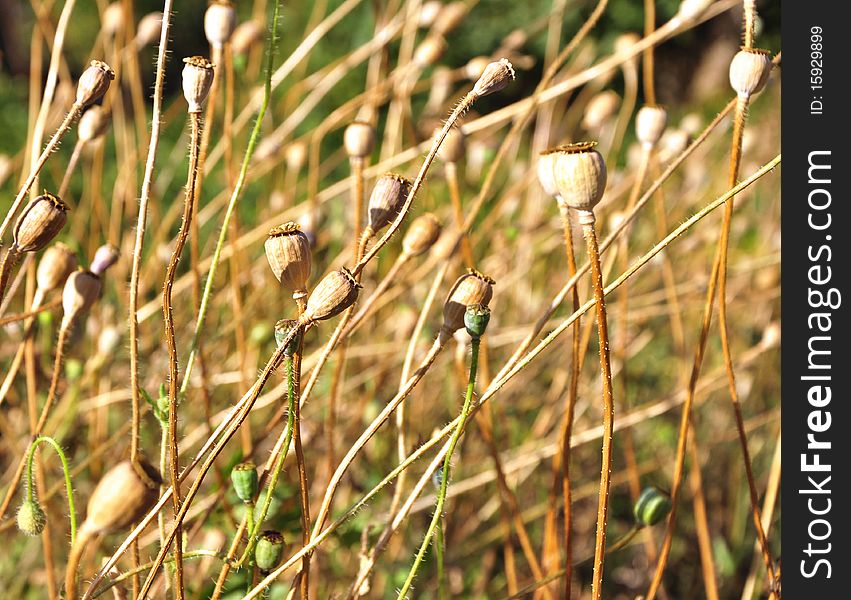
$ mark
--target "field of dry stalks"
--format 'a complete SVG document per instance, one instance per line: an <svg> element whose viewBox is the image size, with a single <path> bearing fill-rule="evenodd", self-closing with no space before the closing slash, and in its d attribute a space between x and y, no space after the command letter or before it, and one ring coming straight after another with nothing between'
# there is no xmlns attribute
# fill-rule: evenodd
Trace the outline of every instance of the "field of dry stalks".
<svg viewBox="0 0 851 600"><path fill-rule="evenodd" d="M780 598L779 484L780 68L777 9L752 0L536 1L520 8L503 0L360 0L183 2L0 1L0 326L0 598L416 598L678 600Z"/></svg>

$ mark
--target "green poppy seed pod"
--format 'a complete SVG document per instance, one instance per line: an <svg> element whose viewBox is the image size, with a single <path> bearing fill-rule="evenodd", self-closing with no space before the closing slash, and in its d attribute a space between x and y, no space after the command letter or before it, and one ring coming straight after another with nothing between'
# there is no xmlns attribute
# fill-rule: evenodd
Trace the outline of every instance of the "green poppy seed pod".
<svg viewBox="0 0 851 600"><path fill-rule="evenodd" d="M46 525L46 516L41 506L35 498L31 500L26 500L20 505L16 517L18 530L27 535L34 537L39 535L43 532Z"/></svg>
<svg viewBox="0 0 851 600"><path fill-rule="evenodd" d="M13 234L14 246L20 253L36 252L42 249L57 236L67 222L67 214L68 208L61 199L46 191L44 194L35 198L27 205L17 221Z"/></svg>
<svg viewBox="0 0 851 600"><path fill-rule="evenodd" d="M61 243L57 243L47 248L38 265L36 275L37 287L45 292L51 291L63 286L68 277L77 267L77 259L75 253L67 246Z"/></svg>
<svg viewBox="0 0 851 600"><path fill-rule="evenodd" d="M80 141L87 143L92 141L104 134L109 125L110 117L108 112L98 105L92 105L82 116L78 124L78 136Z"/></svg>
<svg viewBox="0 0 851 600"><path fill-rule="evenodd" d="M111 267L117 262L120 257L118 248L110 244L106 244L99 247L96 252L91 264L90 271L100 277Z"/></svg>
<svg viewBox="0 0 851 600"><path fill-rule="evenodd" d="M369 199L368 206L368 225L374 234L393 222L404 204L412 188L412 182L404 176L394 173L386 173L378 178Z"/></svg>
<svg viewBox="0 0 851 600"><path fill-rule="evenodd" d="M487 66L473 87L473 91L479 98L499 91L505 88L509 82L515 80L515 72L510 61L506 58L502 58L497 61L492 62Z"/></svg>
<svg viewBox="0 0 851 600"><path fill-rule="evenodd" d="M298 326L298 320L286 319L277 321L274 328L274 334L277 346L283 343L287 336L293 328ZM295 335L288 343L283 356L292 357L298 349L300 337L299 335Z"/></svg>
<svg viewBox="0 0 851 600"><path fill-rule="evenodd" d="M466 136L459 128L451 128L445 137L439 149L439 155L446 163L457 163L461 161L465 155L466 145ZM438 128L434 133L436 138L442 128Z"/></svg>
<svg viewBox="0 0 851 600"><path fill-rule="evenodd" d="M108 533L124 529L141 518L151 508L158 496L158 487L161 480L158 472L152 465L140 459L138 463L140 474L129 460L122 461L106 472L93 491L87 506L87 517L80 530L90 533Z"/></svg>
<svg viewBox="0 0 851 600"><path fill-rule="evenodd" d="M424 39L414 50L413 63L420 68L424 68L434 64L438 61L445 51L447 47L446 39L440 34L431 34Z"/></svg>
<svg viewBox="0 0 851 600"><path fill-rule="evenodd" d="M253 503L257 495L259 488L259 479L256 467L253 463L249 462L236 464L231 471L231 481L238 498L244 503L249 504Z"/></svg>
<svg viewBox="0 0 851 600"><path fill-rule="evenodd" d="M232 3L227 0L213 0L208 7L205 13L204 22L204 30L207 41L213 48L222 48L230 39L236 27L236 11Z"/></svg>
<svg viewBox="0 0 851 600"><path fill-rule="evenodd" d="M664 132L667 122L667 111L659 105L644 105L638 112L636 116L636 136L640 144L646 149L650 149L654 148L661 138Z"/></svg>
<svg viewBox="0 0 851 600"><path fill-rule="evenodd" d="M605 190L607 176L605 162L601 154L595 150L596 142L582 142L557 147L551 150L556 156L553 166L554 178L560 197L567 206L576 210L592 211L602 198Z"/></svg>
<svg viewBox="0 0 851 600"><path fill-rule="evenodd" d="M430 213L426 213L413 220L404 237L402 242L403 252L409 256L418 256L428 251L438 239L441 233L442 228L440 223L434 215Z"/></svg>
<svg viewBox="0 0 851 600"><path fill-rule="evenodd" d="M256 565L260 571L267 572L275 568L279 563L282 557L284 549L284 538L278 531L268 530L261 533L256 543L254 556Z"/></svg>
<svg viewBox="0 0 851 600"><path fill-rule="evenodd" d="M363 159L369 156L373 151L375 144L375 129L370 123L362 121L354 121L347 126L344 135L344 146L349 158Z"/></svg>
<svg viewBox="0 0 851 600"><path fill-rule="evenodd" d="M447 333L452 334L465 326L465 315L468 306L475 305L487 306L492 298L494 281L493 279L473 269L469 269L467 273L458 278L446 298L443 309L444 321L441 329Z"/></svg>
<svg viewBox="0 0 851 600"><path fill-rule="evenodd" d="M231 37L231 47L235 56L242 56L247 54L255 45L262 40L264 33L264 27L254 19L239 24L235 29Z"/></svg>
<svg viewBox="0 0 851 600"><path fill-rule="evenodd" d="M633 512L637 524L642 527L647 526L652 526L660 522L667 516L671 509L672 503L670 496L666 493L656 487L646 487L642 491L634 506Z"/></svg>
<svg viewBox="0 0 851 600"><path fill-rule="evenodd" d="M202 56L193 56L182 59L185 64L182 73L182 84L184 95L188 105L187 113L201 113L212 84L214 76L214 69L212 63Z"/></svg>
<svg viewBox="0 0 851 600"><path fill-rule="evenodd" d="M593 96L586 106L583 118L582 124L585 129L589 131L597 131L616 114L620 101L620 97L614 90L604 90Z"/></svg>
<svg viewBox="0 0 851 600"><path fill-rule="evenodd" d="M361 286L344 266L341 270L329 272L314 288L308 299L306 309L301 318L306 322L311 322L329 319L339 314L354 304L357 299Z"/></svg>
<svg viewBox="0 0 851 600"><path fill-rule="evenodd" d="M88 270L79 269L70 275L66 281L63 290L62 299L63 313L62 328L67 328L77 316L87 313L100 295L101 289L101 278Z"/></svg>
<svg viewBox="0 0 851 600"><path fill-rule="evenodd" d="M462 22L468 11L466 3L461 1L457 1L446 4L439 12L435 20L433 27L434 31L442 35L446 35L457 27Z"/></svg>
<svg viewBox="0 0 851 600"><path fill-rule="evenodd" d="M555 180L555 162L557 154L550 152L544 152L539 155L537 166L537 174L540 185L546 194L555 198L559 198L559 192Z"/></svg>
<svg viewBox="0 0 851 600"><path fill-rule="evenodd" d="M143 16L138 23L135 41L137 47L141 48L149 45L155 42L161 37L163 14L159 11L154 11Z"/></svg>
<svg viewBox="0 0 851 600"><path fill-rule="evenodd" d="M699 18L713 2L715 0L681 0L676 17L681 20L687 22Z"/></svg>
<svg viewBox="0 0 851 600"><path fill-rule="evenodd" d="M312 267L312 254L309 240L307 235L301 231L300 227L293 221L271 229L264 245L267 259L275 276L282 285L293 294L306 292L308 280L310 276Z"/></svg>
<svg viewBox="0 0 851 600"><path fill-rule="evenodd" d="M768 79L772 66L771 56L768 51L749 48L744 48L735 55L730 64L729 75L731 86L740 98L746 99L762 90Z"/></svg>
<svg viewBox="0 0 851 600"><path fill-rule="evenodd" d="M89 106L101 98L109 88L110 82L114 79L115 74L111 67L102 61L93 60L81 75L78 81L76 95L76 104L82 107Z"/></svg>
<svg viewBox="0 0 851 600"><path fill-rule="evenodd" d="M491 311L487 306L480 304L474 304L467 306L464 317L464 322L467 333L473 338L479 338L484 335L489 322Z"/></svg>

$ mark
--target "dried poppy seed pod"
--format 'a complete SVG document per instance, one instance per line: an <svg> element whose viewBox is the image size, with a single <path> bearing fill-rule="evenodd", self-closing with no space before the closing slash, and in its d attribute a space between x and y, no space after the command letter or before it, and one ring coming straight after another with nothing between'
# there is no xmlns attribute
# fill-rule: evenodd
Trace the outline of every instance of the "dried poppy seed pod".
<svg viewBox="0 0 851 600"><path fill-rule="evenodd" d="M295 222L288 222L270 230L264 246L267 259L275 276L281 284L292 293L305 293L312 268L312 254L308 237Z"/></svg>
<svg viewBox="0 0 851 600"><path fill-rule="evenodd" d="M193 56L182 59L185 64L182 73L182 82L183 92L188 105L187 113L199 113L203 111L203 105L209 93L214 77L214 69L212 63L202 56Z"/></svg>
<svg viewBox="0 0 851 600"><path fill-rule="evenodd" d="M432 26L443 8L443 4L438 0L428 0L421 5L418 17L418 27L423 28L428 28Z"/></svg>
<svg viewBox="0 0 851 600"><path fill-rule="evenodd" d="M446 298L443 309L444 320L441 330L451 335L465 326L465 315L467 307L476 304L487 306L493 295L494 280L487 276L473 269L469 269L467 273L458 278Z"/></svg>
<svg viewBox="0 0 851 600"><path fill-rule="evenodd" d="M236 11L232 3L227 0L213 0L206 10L204 20L204 30L207 41L213 48L222 48L230 39L236 27Z"/></svg>
<svg viewBox="0 0 851 600"><path fill-rule="evenodd" d="M447 43L444 37L439 34L431 34L422 41L417 47L414 52L413 63L419 67L424 68L437 62L443 54L447 47Z"/></svg>
<svg viewBox="0 0 851 600"><path fill-rule="evenodd" d="M633 512L637 525L641 527L652 526L660 522L667 516L671 509L672 503L670 496L668 494L656 487L647 487L642 490L634 506Z"/></svg>
<svg viewBox="0 0 851 600"><path fill-rule="evenodd" d="M435 20L433 27L434 31L440 34L445 35L457 27L462 21L466 15L468 10L464 2L456 1L445 5L439 12Z"/></svg>
<svg viewBox="0 0 851 600"><path fill-rule="evenodd" d="M480 304L474 304L467 307L464 317L464 322L467 333L474 339L483 336L487 328L490 318L491 312L488 307Z"/></svg>
<svg viewBox="0 0 851 600"><path fill-rule="evenodd" d="M509 82L515 79L515 73L512 65L509 60L502 57L499 61L491 62L485 69L474 86L473 91L477 96L482 97L494 93L503 89L507 86Z"/></svg>
<svg viewBox="0 0 851 600"><path fill-rule="evenodd" d="M582 211L591 211L601 199L605 191L607 175L605 161L599 152L595 150L596 142L582 142L557 147L550 151L556 155L553 165L554 179L561 199L570 208Z"/></svg>
<svg viewBox="0 0 851 600"><path fill-rule="evenodd" d="M88 312L100 294L102 285L99 277L90 271L79 269L70 275L66 281L63 289L62 300L63 311L62 328L67 328L77 316Z"/></svg>
<svg viewBox="0 0 851 600"><path fill-rule="evenodd" d="M124 15L122 3L119 0L108 5L104 10L102 16L102 29L108 36L112 37L122 30L124 21Z"/></svg>
<svg viewBox="0 0 851 600"><path fill-rule="evenodd" d="M35 498L28 500L24 500L17 511L16 518L17 526L20 531L26 535L35 537L39 535L43 532L46 525L46 516L41 506Z"/></svg>
<svg viewBox="0 0 851 600"><path fill-rule="evenodd" d="M735 55L730 64L729 77L731 86L740 98L746 99L762 90L768 79L772 66L771 57L768 51L749 48L744 48Z"/></svg>
<svg viewBox="0 0 851 600"><path fill-rule="evenodd" d="M46 192L42 195L37 197L30 202L19 217L13 233L14 247L19 253L36 252L44 248L49 242L53 240L66 224L68 207L56 196Z"/></svg>
<svg viewBox="0 0 851 600"><path fill-rule="evenodd" d="M347 126L344 135L344 146L349 158L362 159L368 157L373 151L375 144L375 129L370 123L362 121L354 121Z"/></svg>
<svg viewBox="0 0 851 600"><path fill-rule="evenodd" d="M409 256L418 256L428 251L439 237L442 229L440 224L436 217L430 213L426 213L413 220L404 237L402 243L404 253Z"/></svg>
<svg viewBox="0 0 851 600"><path fill-rule="evenodd" d="M636 135L639 142L643 148L648 149L654 148L663 135L667 122L667 113L665 109L657 105L644 105L638 112L636 116Z"/></svg>
<svg viewBox="0 0 851 600"><path fill-rule="evenodd" d="M231 37L231 47L235 56L241 56L246 54L263 38L264 30L263 26L255 20L251 19L240 24L235 29Z"/></svg>
<svg viewBox="0 0 851 600"><path fill-rule="evenodd" d="M100 277L111 267L117 262L120 256L118 248L110 244L105 244L98 248L92 261L90 268L91 272Z"/></svg>
<svg viewBox="0 0 851 600"><path fill-rule="evenodd" d="M539 155L537 166L537 174L539 182L544 192L549 196L555 198L559 198L559 191L555 179L555 162L557 154L545 151Z"/></svg>
<svg viewBox="0 0 851 600"><path fill-rule="evenodd" d="M154 11L143 16L138 23L135 41L137 47L141 48L149 45L155 42L161 37L163 14L159 11Z"/></svg>
<svg viewBox="0 0 851 600"><path fill-rule="evenodd" d="M81 117L78 124L78 136L80 141L87 143L92 141L104 134L108 127L110 118L108 112L98 105L92 105Z"/></svg>
<svg viewBox="0 0 851 600"><path fill-rule="evenodd" d="M37 287L45 292L57 289L64 284L69 275L77 266L77 258L73 251L66 245L58 243L47 248L38 265L36 276Z"/></svg>
<svg viewBox="0 0 851 600"><path fill-rule="evenodd" d="M620 101L620 96L612 90L605 90L593 96L586 106L582 122L583 128L589 131L596 131L600 128L611 118L616 114Z"/></svg>
<svg viewBox="0 0 851 600"><path fill-rule="evenodd" d="M329 319L339 314L354 304L357 299L361 286L344 266L341 270L329 272L314 288L307 301L307 306L302 318L305 323Z"/></svg>
<svg viewBox="0 0 851 600"><path fill-rule="evenodd" d="M466 136L459 128L451 128L445 137L438 151L440 157L448 163L457 163L461 161L465 155L466 145ZM436 138L442 128L438 128L434 133Z"/></svg>
<svg viewBox="0 0 851 600"><path fill-rule="evenodd" d="M157 487L161 480L158 471L143 459L137 463L143 472L138 474L131 461L127 460L119 463L106 472L93 491L88 503L86 519L81 528L81 533L107 533L123 529L135 522L152 506L158 497Z"/></svg>
<svg viewBox="0 0 851 600"><path fill-rule="evenodd" d="M283 537L278 531L268 530L261 533L256 543L254 555L255 563L260 571L267 572L275 568L279 563L283 554L285 541Z"/></svg>
<svg viewBox="0 0 851 600"><path fill-rule="evenodd" d="M301 170L307 159L307 145L300 141L295 141L286 147L285 158L288 170L297 172Z"/></svg>
<svg viewBox="0 0 851 600"><path fill-rule="evenodd" d="M88 106L100 99L106 92L109 89L110 83L114 78L115 74L111 67L102 61L93 60L81 75L78 81L76 95L76 104L82 107Z"/></svg>
<svg viewBox="0 0 851 600"><path fill-rule="evenodd" d="M255 465L250 462L244 462L234 466L231 472L231 482L238 497L243 503L250 504L254 502L259 488L259 479Z"/></svg>
<svg viewBox="0 0 851 600"><path fill-rule="evenodd" d="M274 327L274 335L277 345L282 344L287 338L291 330L299 325L298 320L288 319L277 321ZM296 334L288 342L284 352L284 357L290 357L294 356L298 348L301 335Z"/></svg>
<svg viewBox="0 0 851 600"><path fill-rule="evenodd" d="M368 201L368 226L374 234L394 221L410 192L413 183L403 176L395 173L386 173L378 178Z"/></svg>

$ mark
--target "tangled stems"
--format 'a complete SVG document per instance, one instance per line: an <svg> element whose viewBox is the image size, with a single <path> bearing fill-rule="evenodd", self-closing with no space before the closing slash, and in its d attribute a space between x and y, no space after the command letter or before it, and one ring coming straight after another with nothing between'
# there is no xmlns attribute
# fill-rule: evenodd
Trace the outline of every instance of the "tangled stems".
<svg viewBox="0 0 851 600"><path fill-rule="evenodd" d="M64 452L59 444L52 438L48 436L38 436L33 441L30 446L27 456L26 463L26 475L25 479L26 497L26 502L34 502L34 488L33 465L35 452L39 445L46 443L53 447L60 459L64 476L69 513L71 546L73 546L76 540L77 525L76 521L75 506L73 498L73 490L69 465Z"/></svg>
<svg viewBox="0 0 851 600"><path fill-rule="evenodd" d="M471 346L472 352L469 376L464 402L460 417L449 443L448 449L445 456L441 476L440 487L437 497L437 501L432 519L416 557L405 582L398 594L397 599L403 600L410 588L441 518L446 496L452 455L462 433L471 408L474 393L481 338L477 336L472 338Z"/></svg>

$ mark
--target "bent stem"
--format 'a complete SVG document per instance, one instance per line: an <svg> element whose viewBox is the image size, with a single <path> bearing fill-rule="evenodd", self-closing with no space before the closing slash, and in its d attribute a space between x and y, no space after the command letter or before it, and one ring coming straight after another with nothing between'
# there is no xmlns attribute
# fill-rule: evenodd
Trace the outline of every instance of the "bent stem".
<svg viewBox="0 0 851 600"><path fill-rule="evenodd" d="M447 491L452 454L462 434L465 424L470 412L475 386L475 382L478 364L480 341L480 337L473 337L471 342L472 354L468 382L464 402L459 421L452 435L442 468L440 486L434 513L422 543L407 577L397 596L398 600L403 600L411 586L437 526L441 519Z"/></svg>
<svg viewBox="0 0 851 600"><path fill-rule="evenodd" d="M70 532L70 536L72 547L75 542L77 533L77 526L72 484L69 465L65 454L60 445L52 438L48 436L38 436L31 444L27 455L26 474L26 500L32 502L34 497L33 464L35 452L39 445L46 443L50 445L59 457L61 462L65 483L67 500L69 512Z"/></svg>

